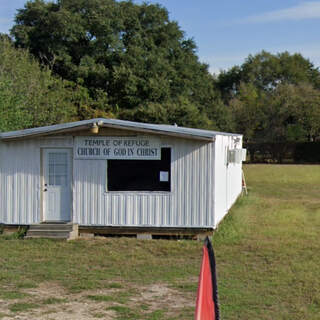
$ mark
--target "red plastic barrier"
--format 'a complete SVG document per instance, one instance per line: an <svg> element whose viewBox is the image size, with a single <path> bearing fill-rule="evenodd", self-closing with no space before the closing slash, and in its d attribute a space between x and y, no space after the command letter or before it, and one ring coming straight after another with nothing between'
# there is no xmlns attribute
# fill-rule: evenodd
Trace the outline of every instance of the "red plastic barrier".
<svg viewBox="0 0 320 320"><path fill-rule="evenodd" d="M196 307L195 316L195 320L219 320L219 310L218 306L216 277L215 262L214 255L212 247L210 240L206 237L205 243L203 247L203 255L199 278L199 282L198 289Z"/></svg>

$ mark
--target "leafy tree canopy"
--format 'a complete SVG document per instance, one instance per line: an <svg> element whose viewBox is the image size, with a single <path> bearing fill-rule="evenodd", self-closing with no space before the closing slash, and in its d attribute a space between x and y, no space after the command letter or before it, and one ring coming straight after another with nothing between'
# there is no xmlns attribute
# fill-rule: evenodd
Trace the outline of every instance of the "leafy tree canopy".
<svg viewBox="0 0 320 320"><path fill-rule="evenodd" d="M0 37L0 131L7 131L53 124L79 119L79 115L84 109L92 112L90 105L91 102L86 89L80 87L69 81L63 80L52 76L51 71L46 68L41 67L37 61L26 50L14 48L10 41L5 37Z"/></svg>
<svg viewBox="0 0 320 320"><path fill-rule="evenodd" d="M22 79L18 85L2 71L0 91L4 106L16 106L11 115L17 113L27 126L101 116L113 116L125 119L150 122L177 124L184 126L209 128L243 133L246 141L297 141L314 140L320 136L320 73L309 60L298 54L281 53L273 54L263 51L255 55L250 55L241 66L236 66L214 78L208 71L208 66L199 62L194 41L186 38L177 23L169 19L167 10L159 5L147 4L138 5L130 1L102 0L59 0L53 1L29 0L16 16L16 22L11 31L14 45L19 48L26 48L44 66L43 70L29 57L25 59L18 77ZM29 88L36 86L31 80L29 87L25 84L28 71L27 66L37 81L37 94ZM37 117L32 120L29 115L23 116L26 111L36 107L41 111L35 110ZM0 39L6 42L7 50L13 50L6 35L1 35ZM13 69L12 75L19 73L14 67L7 58L6 65ZM21 86L16 97L12 86ZM27 55L26 51L16 50L15 54ZM63 79L53 78L52 74ZM31 98L23 100L24 95Z"/></svg>
<svg viewBox="0 0 320 320"><path fill-rule="evenodd" d="M319 71L309 60L304 58L302 55L297 53L292 55L287 52L273 54L263 51L254 56L249 55L245 62L240 66L235 66L229 70L221 73L217 80L217 86L221 91L225 99L228 99L238 93L241 83L251 83L257 88L269 92L273 91L280 84L286 83L290 84L309 83L313 85L316 88L320 89L320 75Z"/></svg>
<svg viewBox="0 0 320 320"><path fill-rule="evenodd" d="M251 83L241 83L239 89L237 96L230 100L230 106L235 123L236 131L243 133L246 141L251 142L274 142L313 141L320 136L320 90L314 88L312 85L304 83L294 84L284 83L280 84L271 92L267 92L258 89Z"/></svg>
<svg viewBox="0 0 320 320"><path fill-rule="evenodd" d="M118 116L135 120L153 119L157 122L180 122L184 125L198 126L192 118L201 118L201 126L219 128L219 119L209 119L208 114L215 114L215 107L219 98L207 66L199 62L194 41L186 38L176 22L169 20L167 10L159 5L147 4L137 5L130 1L100 0L60 0L54 1L34 0L26 3L16 16L16 23L11 32L18 47L26 48L56 74L67 80L74 82L88 89L91 97L96 100L98 95L105 102L95 107L105 112L112 111ZM183 109L190 114L182 121L178 116ZM156 111L160 105L166 106L160 112Z"/></svg>
<svg viewBox="0 0 320 320"><path fill-rule="evenodd" d="M250 55L241 66L235 66L229 70L221 73L216 80L216 85L220 91L225 103L230 107L234 125L235 131L243 133L246 141L255 142L271 142L304 141L314 140L320 136L319 124L320 118L320 74L318 69L314 67L312 63L298 54L281 53L274 55L263 50L262 52L254 56Z"/></svg>

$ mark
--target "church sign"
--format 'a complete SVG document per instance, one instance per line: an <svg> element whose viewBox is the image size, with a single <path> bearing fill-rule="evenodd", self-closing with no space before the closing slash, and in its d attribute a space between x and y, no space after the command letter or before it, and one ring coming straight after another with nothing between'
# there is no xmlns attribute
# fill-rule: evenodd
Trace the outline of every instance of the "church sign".
<svg viewBox="0 0 320 320"><path fill-rule="evenodd" d="M109 137L105 136L93 137L75 137L74 152L74 159L106 159L147 160L161 160L161 146L160 139L142 136L140 137Z"/></svg>

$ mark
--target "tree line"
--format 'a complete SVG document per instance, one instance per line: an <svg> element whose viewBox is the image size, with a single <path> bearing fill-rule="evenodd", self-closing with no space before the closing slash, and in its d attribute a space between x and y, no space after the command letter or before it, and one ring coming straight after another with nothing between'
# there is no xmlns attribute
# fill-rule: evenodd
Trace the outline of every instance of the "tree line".
<svg viewBox="0 0 320 320"><path fill-rule="evenodd" d="M195 40L186 38L178 23L169 19L168 10L157 4L135 4L131 1L99 0L59 0L55 1L33 0L26 2L25 6L17 11L14 25L9 35L0 35L0 130L5 131L97 117L111 117L137 121L172 124L184 126L243 133L246 142L293 142L314 141L320 138L320 74L318 68L300 54L279 53L273 54L263 51L253 56L249 56L241 66L237 66L212 76L206 64L199 62Z"/></svg>

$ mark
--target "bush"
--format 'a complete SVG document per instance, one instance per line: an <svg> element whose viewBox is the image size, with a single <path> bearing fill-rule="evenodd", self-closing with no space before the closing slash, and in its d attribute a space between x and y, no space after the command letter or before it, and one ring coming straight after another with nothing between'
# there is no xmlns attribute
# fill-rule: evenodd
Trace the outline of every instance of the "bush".
<svg viewBox="0 0 320 320"><path fill-rule="evenodd" d="M27 227L19 227L17 232L14 232L10 234L3 234L4 228L2 224L0 227L0 230L1 238L5 240L14 240L23 239L26 235L27 231Z"/></svg>
<svg viewBox="0 0 320 320"><path fill-rule="evenodd" d="M316 142L309 142L287 143L251 143L245 145L248 150L249 157L248 162L253 163L320 163L320 141Z"/></svg>
<svg viewBox="0 0 320 320"><path fill-rule="evenodd" d="M296 144L293 156L295 162L319 163L320 163L320 141L317 142L313 142L299 143Z"/></svg>

